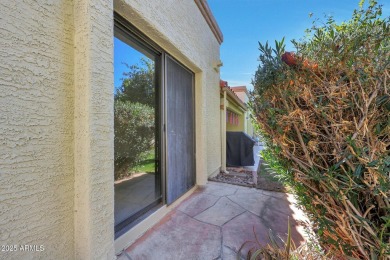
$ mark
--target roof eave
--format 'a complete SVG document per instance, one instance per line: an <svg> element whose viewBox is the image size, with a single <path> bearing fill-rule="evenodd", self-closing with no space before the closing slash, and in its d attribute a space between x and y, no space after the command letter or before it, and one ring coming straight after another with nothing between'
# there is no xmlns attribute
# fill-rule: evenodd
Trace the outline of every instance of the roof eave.
<svg viewBox="0 0 390 260"><path fill-rule="evenodd" d="M222 44L223 40L223 35L218 24L215 19L208 5L206 0L194 0L210 28L217 40L219 44Z"/></svg>
<svg viewBox="0 0 390 260"><path fill-rule="evenodd" d="M248 108L241 100L230 88L230 87L226 86L228 87L224 86L226 87L221 87L222 92L223 91L226 91L228 96L234 100L237 104L238 105L245 111L249 110L248 109Z"/></svg>

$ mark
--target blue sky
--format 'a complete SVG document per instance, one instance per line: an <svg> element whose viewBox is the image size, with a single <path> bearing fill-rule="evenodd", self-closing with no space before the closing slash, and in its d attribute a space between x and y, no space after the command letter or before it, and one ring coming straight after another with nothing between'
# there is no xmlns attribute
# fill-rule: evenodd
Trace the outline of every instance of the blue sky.
<svg viewBox="0 0 390 260"><path fill-rule="evenodd" d="M259 55L258 42L264 43L268 40L271 44L276 40L280 40L285 36L286 50L294 50L290 42L293 38L298 40L305 36L305 29L310 28L314 19L319 18L323 21L325 20L324 15L332 15L338 23L351 18L353 10L358 8L358 0L263 0L208 0L209 5L221 29L224 36L224 41L221 47L221 59L224 65L221 69L221 79L228 81L230 86L245 85L250 89L253 89L251 81L259 63L257 60ZM390 12L390 1L379 1L379 3L384 5L383 12L383 16L389 16ZM313 17L309 18L309 13L313 13Z"/></svg>
<svg viewBox="0 0 390 260"><path fill-rule="evenodd" d="M114 52L114 87L116 88L120 87L122 83L123 73L129 71L124 63L128 63L126 64L131 65L137 64L141 66L143 65L140 62L141 58L149 59L146 56L136 50L120 40L118 38L114 37L114 47L115 45Z"/></svg>

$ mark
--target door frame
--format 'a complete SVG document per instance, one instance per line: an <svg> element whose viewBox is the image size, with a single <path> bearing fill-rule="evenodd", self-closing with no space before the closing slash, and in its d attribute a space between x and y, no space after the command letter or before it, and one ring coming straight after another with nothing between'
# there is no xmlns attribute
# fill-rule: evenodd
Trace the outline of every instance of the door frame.
<svg viewBox="0 0 390 260"><path fill-rule="evenodd" d="M119 237L127 232L136 225L138 221L142 219L155 209L159 208L165 204L165 191L164 176L165 174L164 149L165 142L163 134L163 125L164 119L163 108L163 72L164 68L163 63L164 51L151 41L141 32L125 19L116 13L114 13L114 33L113 37L115 37L115 31L119 31L127 40L130 47L140 52L146 51L155 56L155 80L156 102L155 136L157 140L155 155L156 186L160 190L161 197L153 202L147 205L142 209L134 214L129 216L124 220L114 226L115 239Z"/></svg>
<svg viewBox="0 0 390 260"><path fill-rule="evenodd" d="M192 79L193 119L193 134L194 146L192 159L194 167L192 176L194 185L192 187L196 186L197 182L197 144L197 127L196 120L197 116L196 109L196 86L195 81L196 75L194 72L163 49L152 40L123 17L116 12L114 12L114 28L118 27L127 34L128 34L132 41L135 41L137 45L139 45L160 55L160 63L155 67L158 67L158 73L156 73L156 81L159 85L159 126L159 142L160 150L159 154L160 178L161 181L160 186L162 196L160 204L154 206L155 210L167 204L167 175L168 169L167 156L168 152L167 141L168 140L167 125L168 112L167 109L167 76L166 69L167 57L168 57L190 73L192 74ZM133 226L138 224L137 220L149 216L149 212L154 212L151 208L148 213L147 211L140 217L129 224L121 230L115 232L115 239L116 239L130 230ZM185 193L178 198L179 200Z"/></svg>

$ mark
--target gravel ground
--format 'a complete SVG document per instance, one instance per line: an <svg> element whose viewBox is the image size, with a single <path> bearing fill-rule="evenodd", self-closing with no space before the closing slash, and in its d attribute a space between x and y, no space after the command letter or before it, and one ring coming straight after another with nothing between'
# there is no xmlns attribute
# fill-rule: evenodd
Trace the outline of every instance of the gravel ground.
<svg viewBox="0 0 390 260"><path fill-rule="evenodd" d="M209 178L209 180L213 181L226 183L243 186L250 187L255 187L256 179L257 175L255 171L251 171L240 168L235 168L229 167L231 168L227 168L228 173L224 173L222 172L215 176L216 177Z"/></svg>
<svg viewBox="0 0 390 260"><path fill-rule="evenodd" d="M221 182L236 185L250 187L255 187L258 189L280 192L288 192L288 188L287 190L280 181L275 177L273 172L267 165L260 161L259 167L257 171L252 171L237 167L228 167L227 169L228 173L224 173L222 172L215 176L208 179L211 181Z"/></svg>

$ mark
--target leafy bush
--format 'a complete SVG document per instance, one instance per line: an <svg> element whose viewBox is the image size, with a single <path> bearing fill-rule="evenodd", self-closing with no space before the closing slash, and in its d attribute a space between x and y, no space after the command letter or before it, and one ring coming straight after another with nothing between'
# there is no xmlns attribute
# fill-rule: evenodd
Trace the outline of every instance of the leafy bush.
<svg viewBox="0 0 390 260"><path fill-rule="evenodd" d="M129 72L124 72L121 86L116 89L114 107L114 127L115 136L114 140L115 150L115 180L125 177L131 174L131 170L142 160L146 158L154 143L155 131L155 103L156 105L154 62L145 58L141 58L138 64L131 65L125 64Z"/></svg>
<svg viewBox="0 0 390 260"><path fill-rule="evenodd" d="M352 256L357 258L372 259L377 257L384 259L390 255L390 153L390 142L389 49L390 33L389 18L381 19L381 6L371 0L369 6L355 11L351 20L338 25L330 17L322 27L312 26L310 39L299 42L293 41L297 51L282 58L285 49L283 41L276 43L276 48L260 44L260 65L253 80L254 90L251 102L252 110L261 128L269 149L265 154L266 158L295 190L299 200L317 226L319 236L323 247L338 257ZM293 64L286 58L294 58Z"/></svg>
<svg viewBox="0 0 390 260"><path fill-rule="evenodd" d="M123 64L127 67L128 71L123 73L123 80L121 85L116 91L115 95L115 99L124 101L125 100L139 103L148 105L154 107L156 103L155 86L155 79L154 62L150 60L145 58L141 58L138 64L131 65Z"/></svg>
<svg viewBox="0 0 390 260"><path fill-rule="evenodd" d="M143 159L143 154L151 149L154 143L155 129L155 120L154 109L147 105L125 101L115 100L114 111L114 126L115 136L114 140L115 150L115 180L119 179L128 175L131 168L135 166L136 163Z"/></svg>

